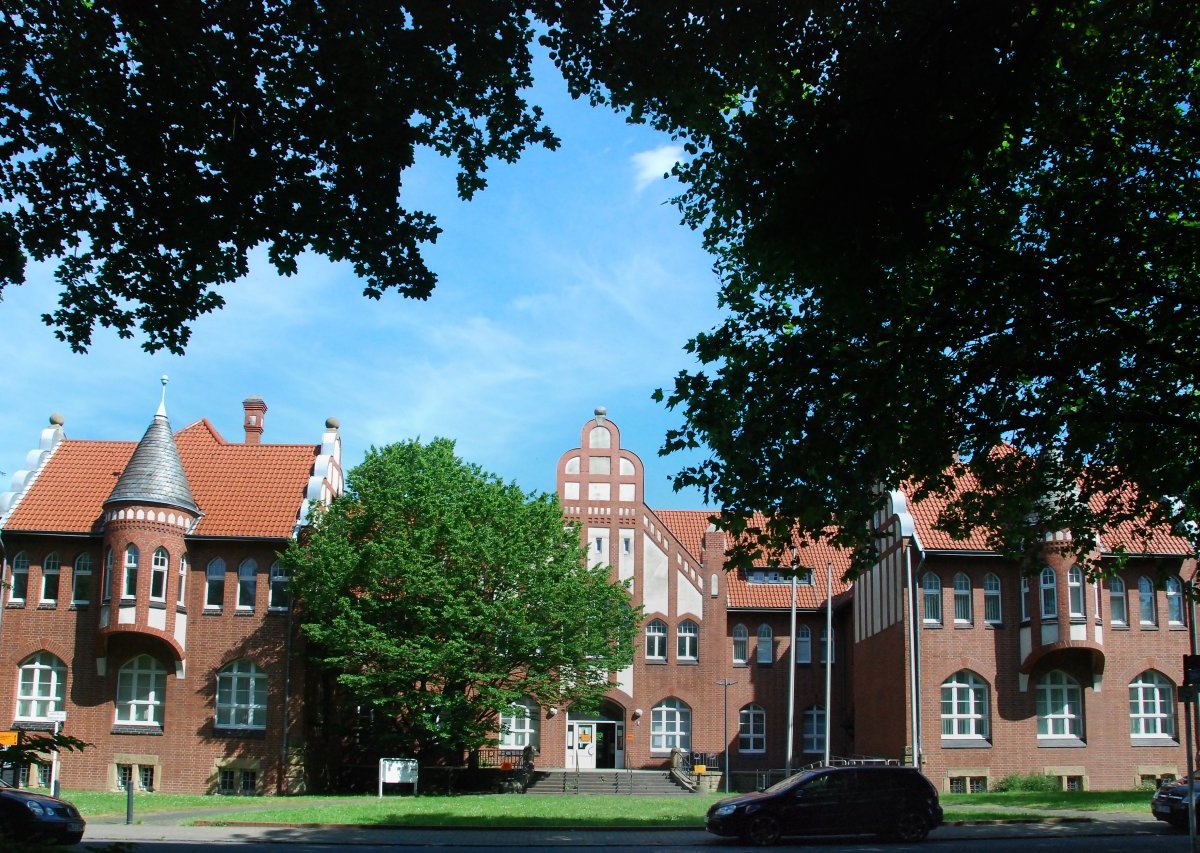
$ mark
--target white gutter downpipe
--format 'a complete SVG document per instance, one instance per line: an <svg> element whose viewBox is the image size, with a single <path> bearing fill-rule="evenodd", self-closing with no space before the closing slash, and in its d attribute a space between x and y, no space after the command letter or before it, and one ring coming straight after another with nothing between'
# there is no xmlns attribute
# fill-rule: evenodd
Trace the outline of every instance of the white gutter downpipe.
<svg viewBox="0 0 1200 853"><path fill-rule="evenodd" d="M910 657L909 673L910 677L911 713L912 766L919 768L921 763L921 743L920 739L921 725L919 686L919 669L920 661L918 620L921 616L919 609L911 557L913 539L904 549L904 556L910 600L909 639ZM924 557L922 553L920 565L924 565Z"/></svg>

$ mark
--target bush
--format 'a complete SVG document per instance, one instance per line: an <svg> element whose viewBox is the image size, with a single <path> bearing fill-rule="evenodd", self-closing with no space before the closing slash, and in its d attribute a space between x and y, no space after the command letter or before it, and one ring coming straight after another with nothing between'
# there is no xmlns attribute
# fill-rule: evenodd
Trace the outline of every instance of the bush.
<svg viewBox="0 0 1200 853"><path fill-rule="evenodd" d="M990 789L995 792L1036 792L1049 793L1062 791L1062 782L1058 776L1032 773L1028 774L1014 774L1003 777Z"/></svg>

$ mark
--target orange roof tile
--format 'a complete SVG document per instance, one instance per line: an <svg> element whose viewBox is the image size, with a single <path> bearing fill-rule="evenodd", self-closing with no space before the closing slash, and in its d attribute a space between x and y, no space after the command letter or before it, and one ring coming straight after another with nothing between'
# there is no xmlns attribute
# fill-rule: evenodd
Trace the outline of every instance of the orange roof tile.
<svg viewBox="0 0 1200 853"><path fill-rule="evenodd" d="M678 510L658 510L653 512L697 562L702 558L703 539L714 513L706 511Z"/></svg>

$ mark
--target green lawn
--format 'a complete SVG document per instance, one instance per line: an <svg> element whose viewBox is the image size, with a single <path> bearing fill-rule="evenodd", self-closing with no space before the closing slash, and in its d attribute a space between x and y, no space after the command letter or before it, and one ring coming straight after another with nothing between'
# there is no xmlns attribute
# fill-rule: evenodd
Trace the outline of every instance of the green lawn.
<svg viewBox="0 0 1200 853"><path fill-rule="evenodd" d="M978 794L942 794L939 799L946 810L958 806L983 806L1025 809L1062 809L1086 811L1121 811L1142 812L1148 810L1152 792L1146 791L1058 792L1014 792Z"/></svg>

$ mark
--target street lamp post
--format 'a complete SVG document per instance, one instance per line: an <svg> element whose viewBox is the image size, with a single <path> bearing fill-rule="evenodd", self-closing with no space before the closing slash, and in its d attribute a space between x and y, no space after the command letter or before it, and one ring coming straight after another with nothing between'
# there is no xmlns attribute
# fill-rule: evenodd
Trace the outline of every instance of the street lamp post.
<svg viewBox="0 0 1200 853"><path fill-rule="evenodd" d="M714 682L724 688L724 700L723 704L724 726L724 784L726 793L730 792L729 746L728 727L728 687L738 682L727 679L722 679Z"/></svg>

